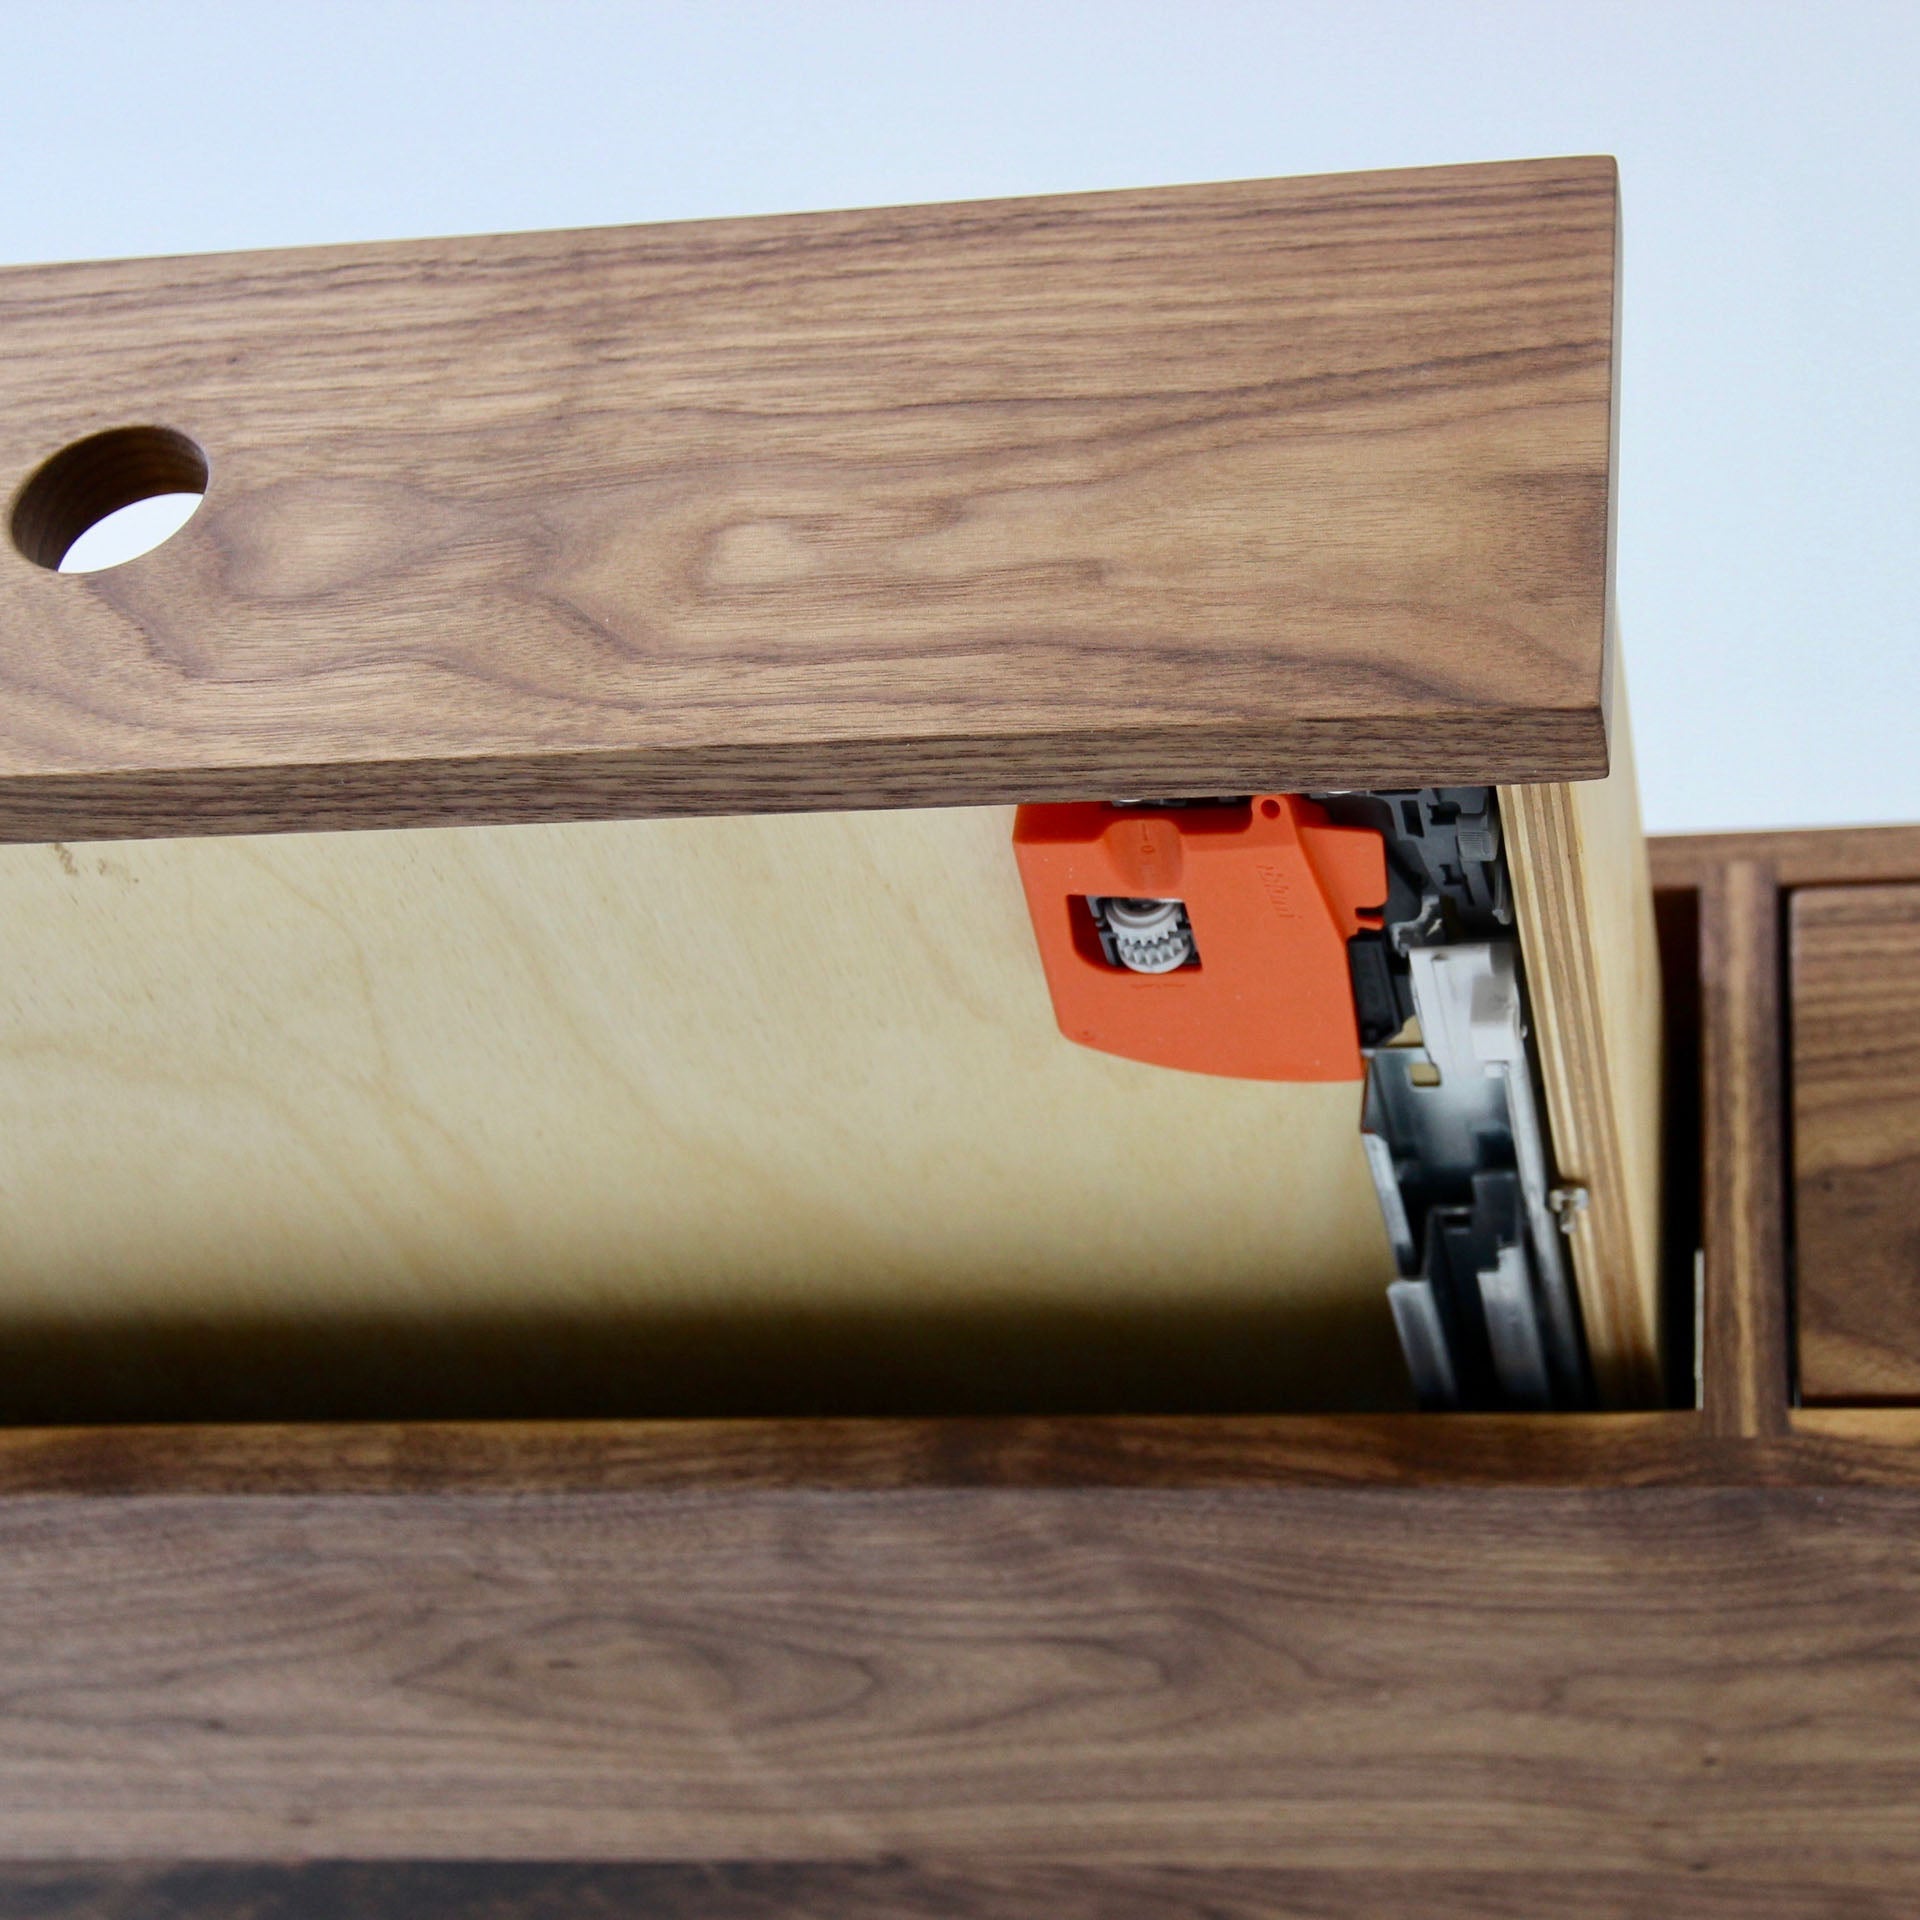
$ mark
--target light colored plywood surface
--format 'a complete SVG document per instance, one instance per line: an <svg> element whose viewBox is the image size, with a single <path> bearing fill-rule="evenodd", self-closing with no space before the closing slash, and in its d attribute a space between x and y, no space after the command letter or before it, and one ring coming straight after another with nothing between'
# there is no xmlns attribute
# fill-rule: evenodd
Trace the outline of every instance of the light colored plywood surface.
<svg viewBox="0 0 1920 1920"><path fill-rule="evenodd" d="M19 841L429 822L840 808L1591 776L1603 770L1617 184L1611 160L1579 158L660 226L0 271L0 796L0 838ZM211 469L204 506L173 541L124 567L80 578L46 570L75 514L156 479L177 441L92 438L140 425L187 437ZM56 486L44 463L87 441Z"/></svg>
<svg viewBox="0 0 1920 1920"><path fill-rule="evenodd" d="M1603 1405L1643 1404L1659 1397L1662 1138L1662 999L1650 870L1641 820L1623 672L1614 648L1610 774L1602 781L1503 788L1500 798L1558 1178L1588 1196L1572 1220L1571 1244L1592 1362Z"/></svg>
<svg viewBox="0 0 1920 1920"><path fill-rule="evenodd" d="M982 809L11 848L0 856L0 1414L591 1411L1397 1404L1404 1390L1382 1291L1392 1269L1357 1138L1358 1085L1283 1087L1177 1074L1089 1053L1056 1033L1009 847L1009 812Z"/></svg>

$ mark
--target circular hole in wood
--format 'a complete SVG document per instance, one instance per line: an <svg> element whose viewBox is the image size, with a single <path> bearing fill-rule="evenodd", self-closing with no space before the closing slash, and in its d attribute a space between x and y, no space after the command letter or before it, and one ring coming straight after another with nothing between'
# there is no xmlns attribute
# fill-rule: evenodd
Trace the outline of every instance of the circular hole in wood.
<svg viewBox="0 0 1920 1920"><path fill-rule="evenodd" d="M8 527L15 546L31 562L51 570L82 572L118 565L160 545L191 517L208 485L209 467L203 450L185 434L160 426L129 426L89 436L57 452L28 479L14 502Z"/></svg>

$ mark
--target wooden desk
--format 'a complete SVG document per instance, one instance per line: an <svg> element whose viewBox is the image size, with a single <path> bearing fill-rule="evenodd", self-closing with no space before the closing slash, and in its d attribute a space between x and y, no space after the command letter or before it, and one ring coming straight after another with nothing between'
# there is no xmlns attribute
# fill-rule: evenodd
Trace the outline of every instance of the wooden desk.
<svg viewBox="0 0 1920 1920"><path fill-rule="evenodd" d="M1665 950L1665 1259L1641 1261L1648 1216L1596 1206L1576 1220L1588 1300L1621 1302L1645 1364L1614 1376L1632 1411L1553 1416L1114 1414L73 1425L0 1432L0 1897L41 1913L445 1911L471 1899L696 1913L1869 1912L1920 1878L1920 1721L1909 1674L1920 1577L1920 1412L1790 1403L1784 1073L1783 889L1920 884L1920 833L1786 835L1655 844ZM0 577L0 802L20 842L112 834L912 802L926 807L1108 789L1122 773L1161 790L1480 779L1502 785L1534 888L1526 963L1560 1036L1601 1034L1601 1053L1562 1061L1555 1141L1563 1151L1596 1115L1619 1150L1597 985L1620 946L1580 856L1609 752L1612 170L1594 162L1355 182L1193 191L1193 230L1240 262L1257 326L1193 302L1194 265L1167 270L1162 207L1128 197L999 215L1002 271L982 272L975 215L929 210L659 238L434 244L282 261L303 325L246 297L249 268L177 262L0 276L0 327L40 349L7 396L0 455L23 471L158 394L213 446L214 485L190 532L142 563L82 588L43 565L75 493L43 494ZM342 344L371 293L392 292L407 350L377 378ZM1050 353L982 359L982 316L1058 311ZM748 407L692 406L688 368L747 366ZM1102 239L1102 272L1060 291L1062 223ZM1662 1273L1675 1405L1646 1389ZM916 285L915 313L878 332L856 296ZM529 471L592 457L543 508L527 506ZM822 343L853 340L862 389L823 380ZM1704 1252L1698 1406L1688 1392L1693 1264ZM643 312L663 329L657 356L633 355L618 329ZM653 595L618 557L639 541L674 589ZM488 377L451 394L438 372L466 348ZM1158 597L1144 640L1129 619L1138 564ZM724 671L766 621L757 685ZM901 614L890 639L850 617L882 600ZM1169 486L1164 462L1202 459L1199 491ZM1289 385L1289 341L1312 347L1313 373Z"/></svg>

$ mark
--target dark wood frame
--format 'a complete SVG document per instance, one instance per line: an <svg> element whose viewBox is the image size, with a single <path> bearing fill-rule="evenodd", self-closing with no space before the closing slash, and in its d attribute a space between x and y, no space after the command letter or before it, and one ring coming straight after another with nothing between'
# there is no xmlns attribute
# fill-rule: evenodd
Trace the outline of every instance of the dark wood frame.
<svg viewBox="0 0 1920 1920"><path fill-rule="evenodd" d="M102 1859L654 1862L475 1878L450 1869L57 1873L23 1865L0 1889L0 1912L182 1912L312 1911L351 1881L359 1911L475 1911L505 1894L667 1914L1475 1912L1865 1912L1920 1877L1920 1409L1794 1409L1790 1388L1780 929L1783 888L1920 877L1920 828L1657 841L1654 870L1678 953L1697 905L1706 1307L1700 1408L1582 1417L723 1422L15 1432L0 1439L0 1850L19 1860Z"/></svg>

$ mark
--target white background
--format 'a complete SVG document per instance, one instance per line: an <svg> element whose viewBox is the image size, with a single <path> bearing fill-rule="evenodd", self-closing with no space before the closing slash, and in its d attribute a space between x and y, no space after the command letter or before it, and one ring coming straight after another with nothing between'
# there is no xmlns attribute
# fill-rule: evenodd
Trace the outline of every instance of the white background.
<svg viewBox="0 0 1920 1920"><path fill-rule="evenodd" d="M1920 818L1920 0L1903 5L1616 4L1058 5L693 6L481 5L20 5L0 0L0 263L718 215L1581 152L1614 152L1622 162L1627 240L1619 579L1648 822L1661 830Z"/></svg>

